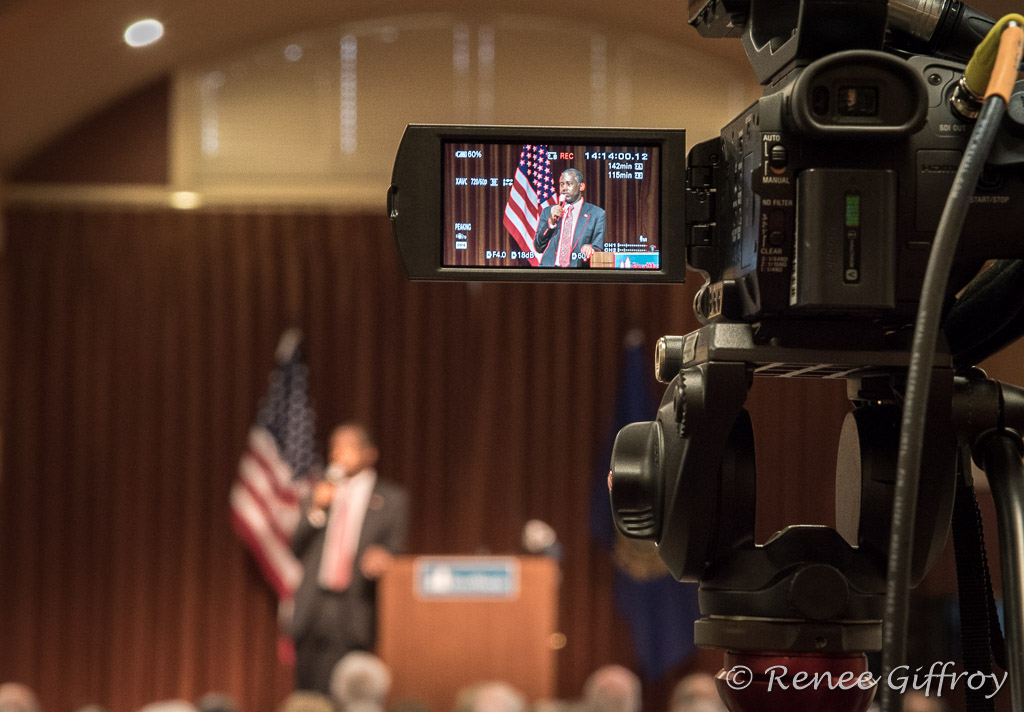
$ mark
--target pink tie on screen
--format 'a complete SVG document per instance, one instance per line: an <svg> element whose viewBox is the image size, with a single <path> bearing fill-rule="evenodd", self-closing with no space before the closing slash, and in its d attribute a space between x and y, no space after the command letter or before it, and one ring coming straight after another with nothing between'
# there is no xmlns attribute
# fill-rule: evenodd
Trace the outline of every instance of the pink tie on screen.
<svg viewBox="0 0 1024 712"><path fill-rule="evenodd" d="M347 522L351 493L347 491L350 483L345 482L338 485L336 495L332 504L322 557L319 580L321 587L335 591L345 591L351 582L354 547L349 539Z"/></svg>
<svg viewBox="0 0 1024 712"><path fill-rule="evenodd" d="M572 228L572 215L573 207L571 204L565 206L561 224L555 265L559 267L568 267L570 262L570 255L573 241Z"/></svg>

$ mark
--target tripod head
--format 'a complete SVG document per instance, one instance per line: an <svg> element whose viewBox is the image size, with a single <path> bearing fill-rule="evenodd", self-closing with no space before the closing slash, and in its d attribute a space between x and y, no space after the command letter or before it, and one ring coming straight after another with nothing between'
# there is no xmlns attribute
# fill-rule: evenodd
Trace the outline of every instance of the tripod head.
<svg viewBox="0 0 1024 712"><path fill-rule="evenodd" d="M679 580L700 581L701 618L694 627L698 645L766 655L826 656L841 659L879 649L887 547L899 425L898 388L904 352L807 349L756 344L752 326L716 323L684 337L665 337L658 343L658 376L670 382L654 422L629 424L617 437L612 458L612 509L618 529L628 536L655 540L671 573ZM759 545L754 540L756 478L752 421L743 406L754 377L791 375L799 369L807 377L846 378L854 409L844 426L836 478L837 530L818 526L790 526ZM941 444L929 450L929 484L920 489L913 581L920 580L942 550L952 509L957 447L950 420L952 374L947 365L934 375L930 442Z"/></svg>

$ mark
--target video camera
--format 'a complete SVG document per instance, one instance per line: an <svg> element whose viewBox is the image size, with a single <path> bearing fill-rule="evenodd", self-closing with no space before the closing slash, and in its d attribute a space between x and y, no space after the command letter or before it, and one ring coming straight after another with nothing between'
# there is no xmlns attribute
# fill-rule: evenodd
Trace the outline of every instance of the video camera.
<svg viewBox="0 0 1024 712"><path fill-rule="evenodd" d="M916 436L928 445L919 466L928 481L910 490L910 518L903 516L897 469L914 325L933 248L981 103L962 83L966 59L994 22L956 0L689 0L690 22L705 37L739 37L765 93L712 139L693 146L686 161L684 132L609 129L409 126L398 151L387 205L406 274L412 279L627 282L683 282L686 266L705 277L693 308L704 327L686 336L662 336L657 345L655 375L668 386L654 422L629 424L616 438L611 467L611 503L616 526L626 536L656 541L670 572L679 580L699 581L702 618L694 626L697 644L727 650L727 668L750 671L754 684L738 685L723 668L718 687L731 709L865 710L874 694L873 686L820 686L765 695L770 670L786 665L836 680L868 675L865 652L899 645L883 637L882 618L901 615L888 609L887 584L898 567L915 586L943 550L959 488L971 480L966 448L992 447L996 430L1020 445L1013 427L1024 428L1024 397L1012 387L986 381L971 366L1024 332L1024 240L1024 105L1015 94L976 187L947 283L940 288L945 334L925 371L927 417L917 424ZM844 425L836 477L837 528L790 526L761 545L754 542L755 477L753 430L744 403L754 377L844 378L854 408ZM1019 487L990 472L996 494L1024 508L1024 470L1004 453L989 460L1021 474ZM1017 595L1024 540L1005 552L1006 596ZM894 517L912 539L912 558L895 566L890 546ZM1010 655L1016 708L1024 710L1024 665L1019 651ZM585 184L574 229L562 215L574 181ZM1010 640L1024 640L1023 612L1013 610ZM994 258L997 266L976 276Z"/></svg>
<svg viewBox="0 0 1024 712"><path fill-rule="evenodd" d="M727 37L743 26L743 44L765 90L763 98L724 127L720 138L697 145L689 154L687 264L709 278L694 307L702 321L785 325L793 320L843 318L874 322L890 341L914 317L930 245L971 127L949 102L964 66L935 56L974 48L984 35L981 18L959 3L948 3L925 45L932 54L910 55L879 50L920 46L922 39L900 35L916 23L907 15L910 6L938 4L878 2L691 2L691 22L707 37ZM972 278L986 259L1020 255L1017 227L1024 216L1020 171L1013 164L1021 159L1008 148L985 173L964 232L985 239L964 240L949 287L953 294Z"/></svg>

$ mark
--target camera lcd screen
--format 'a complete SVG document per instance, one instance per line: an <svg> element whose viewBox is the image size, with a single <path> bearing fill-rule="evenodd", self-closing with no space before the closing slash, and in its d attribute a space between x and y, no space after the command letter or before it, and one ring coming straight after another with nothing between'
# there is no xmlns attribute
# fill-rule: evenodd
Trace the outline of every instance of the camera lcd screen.
<svg viewBox="0 0 1024 712"><path fill-rule="evenodd" d="M442 265L449 268L567 270L661 270L661 147L657 145L630 145L445 141L442 145L443 160Z"/></svg>
<svg viewBox="0 0 1024 712"><path fill-rule="evenodd" d="M398 149L387 195L387 209L403 269L411 279L492 281L626 283L682 283L685 279L685 131L677 129L419 125L408 125Z"/></svg>

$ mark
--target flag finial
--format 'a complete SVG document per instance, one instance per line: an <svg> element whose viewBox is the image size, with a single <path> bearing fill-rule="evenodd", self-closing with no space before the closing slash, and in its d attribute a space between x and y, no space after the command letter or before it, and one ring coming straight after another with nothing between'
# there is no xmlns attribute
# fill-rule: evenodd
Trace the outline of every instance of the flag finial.
<svg viewBox="0 0 1024 712"><path fill-rule="evenodd" d="M284 363L291 359L303 338L302 331L295 326L286 330L280 338L275 353L275 358L278 363Z"/></svg>

